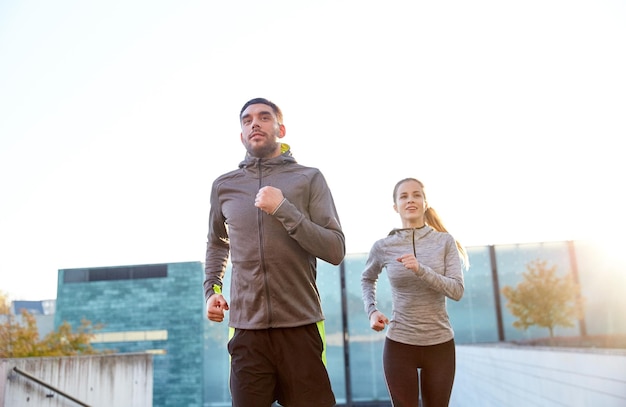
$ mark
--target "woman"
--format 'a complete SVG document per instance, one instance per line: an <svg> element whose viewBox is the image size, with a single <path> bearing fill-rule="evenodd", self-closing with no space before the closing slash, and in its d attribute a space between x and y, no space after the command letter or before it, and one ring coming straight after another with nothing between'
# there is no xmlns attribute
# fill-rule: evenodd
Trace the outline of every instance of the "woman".
<svg viewBox="0 0 626 407"><path fill-rule="evenodd" d="M383 352L383 363L385 378L394 407L417 407L421 388L423 407L448 406L455 374L455 353L454 334L446 309L446 297L459 301L464 292L463 265L468 265L467 255L463 247L447 232L437 214L428 204L422 183L415 178L406 178L396 184L393 194L395 211L400 215L402 228L392 230L388 236L375 242L371 250L361 279L363 300L372 330L381 331L388 325ZM382 269L386 269L391 286L393 307L391 320L376 308L376 284Z"/></svg>

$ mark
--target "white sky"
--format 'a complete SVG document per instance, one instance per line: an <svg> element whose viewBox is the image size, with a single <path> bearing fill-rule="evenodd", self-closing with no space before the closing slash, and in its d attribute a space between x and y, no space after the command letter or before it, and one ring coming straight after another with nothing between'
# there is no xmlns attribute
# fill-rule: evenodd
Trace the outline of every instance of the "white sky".
<svg viewBox="0 0 626 407"><path fill-rule="evenodd" d="M373 242L400 224L390 196L398 179L413 175L426 183L430 204L439 212L451 233L468 246L578 239L623 239L625 198L621 189L626 167L622 145L626 134L626 2L620 0L440 1L371 1L367 0L281 1L36 1L0 0L0 289L16 300L56 298L57 269L204 260L210 186L215 177L236 167L244 156L238 119L239 108L251 97L267 97L283 108L288 142L298 162L322 169L333 191L350 253L366 253Z"/></svg>

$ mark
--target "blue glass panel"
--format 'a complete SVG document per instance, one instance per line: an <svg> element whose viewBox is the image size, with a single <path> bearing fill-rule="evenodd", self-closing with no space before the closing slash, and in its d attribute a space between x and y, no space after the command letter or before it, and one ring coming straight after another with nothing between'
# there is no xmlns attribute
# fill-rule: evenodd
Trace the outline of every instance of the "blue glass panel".
<svg viewBox="0 0 626 407"><path fill-rule="evenodd" d="M470 264L470 269L464 271L465 292L459 302L447 299L447 306L452 326L455 332L455 343L460 344L494 342L498 341L497 320L495 306L493 282L489 250L488 246L467 248Z"/></svg>
<svg viewBox="0 0 626 407"><path fill-rule="evenodd" d="M557 275L563 276L571 272L571 267L568 248L566 242L550 242L546 243L534 243L496 246L496 257L500 288L507 286L515 287L521 282L529 264L535 260L546 261L548 267L557 266ZM532 326L525 330L516 329L512 324L518 319L511 314L506 306L507 301L500 291L505 337L505 341L521 340L537 338L544 338L550 336L547 328ZM579 334L578 327L569 328L557 327L554 334L558 336L571 336Z"/></svg>

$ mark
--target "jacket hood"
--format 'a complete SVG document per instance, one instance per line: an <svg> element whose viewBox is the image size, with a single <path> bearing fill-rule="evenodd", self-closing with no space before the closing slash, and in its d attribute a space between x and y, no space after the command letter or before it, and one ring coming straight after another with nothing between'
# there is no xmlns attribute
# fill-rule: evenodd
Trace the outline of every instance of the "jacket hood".
<svg viewBox="0 0 626 407"><path fill-rule="evenodd" d="M395 228L390 231L388 235L389 236L396 235L401 236L410 234L415 233L416 236L422 236L428 233L433 230L430 226L426 224L425 226L418 228Z"/></svg>
<svg viewBox="0 0 626 407"><path fill-rule="evenodd" d="M239 169L248 168L257 166L261 162L266 165L272 166L281 165L285 163L295 163L296 161L291 152L289 144L284 143L280 144L281 149L281 153L278 157L270 158L270 159L254 157L247 153L243 161L239 162Z"/></svg>

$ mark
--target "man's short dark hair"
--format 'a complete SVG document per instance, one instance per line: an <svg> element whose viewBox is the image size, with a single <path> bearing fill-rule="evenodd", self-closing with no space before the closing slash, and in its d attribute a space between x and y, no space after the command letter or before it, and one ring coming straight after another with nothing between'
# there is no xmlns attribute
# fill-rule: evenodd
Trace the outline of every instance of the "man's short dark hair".
<svg viewBox="0 0 626 407"><path fill-rule="evenodd" d="M243 113L247 107L253 104L264 104L271 107L273 111L277 118L278 124L283 124L283 115L281 109L274 103L264 98L254 98L245 103L240 112L240 121L241 121Z"/></svg>

